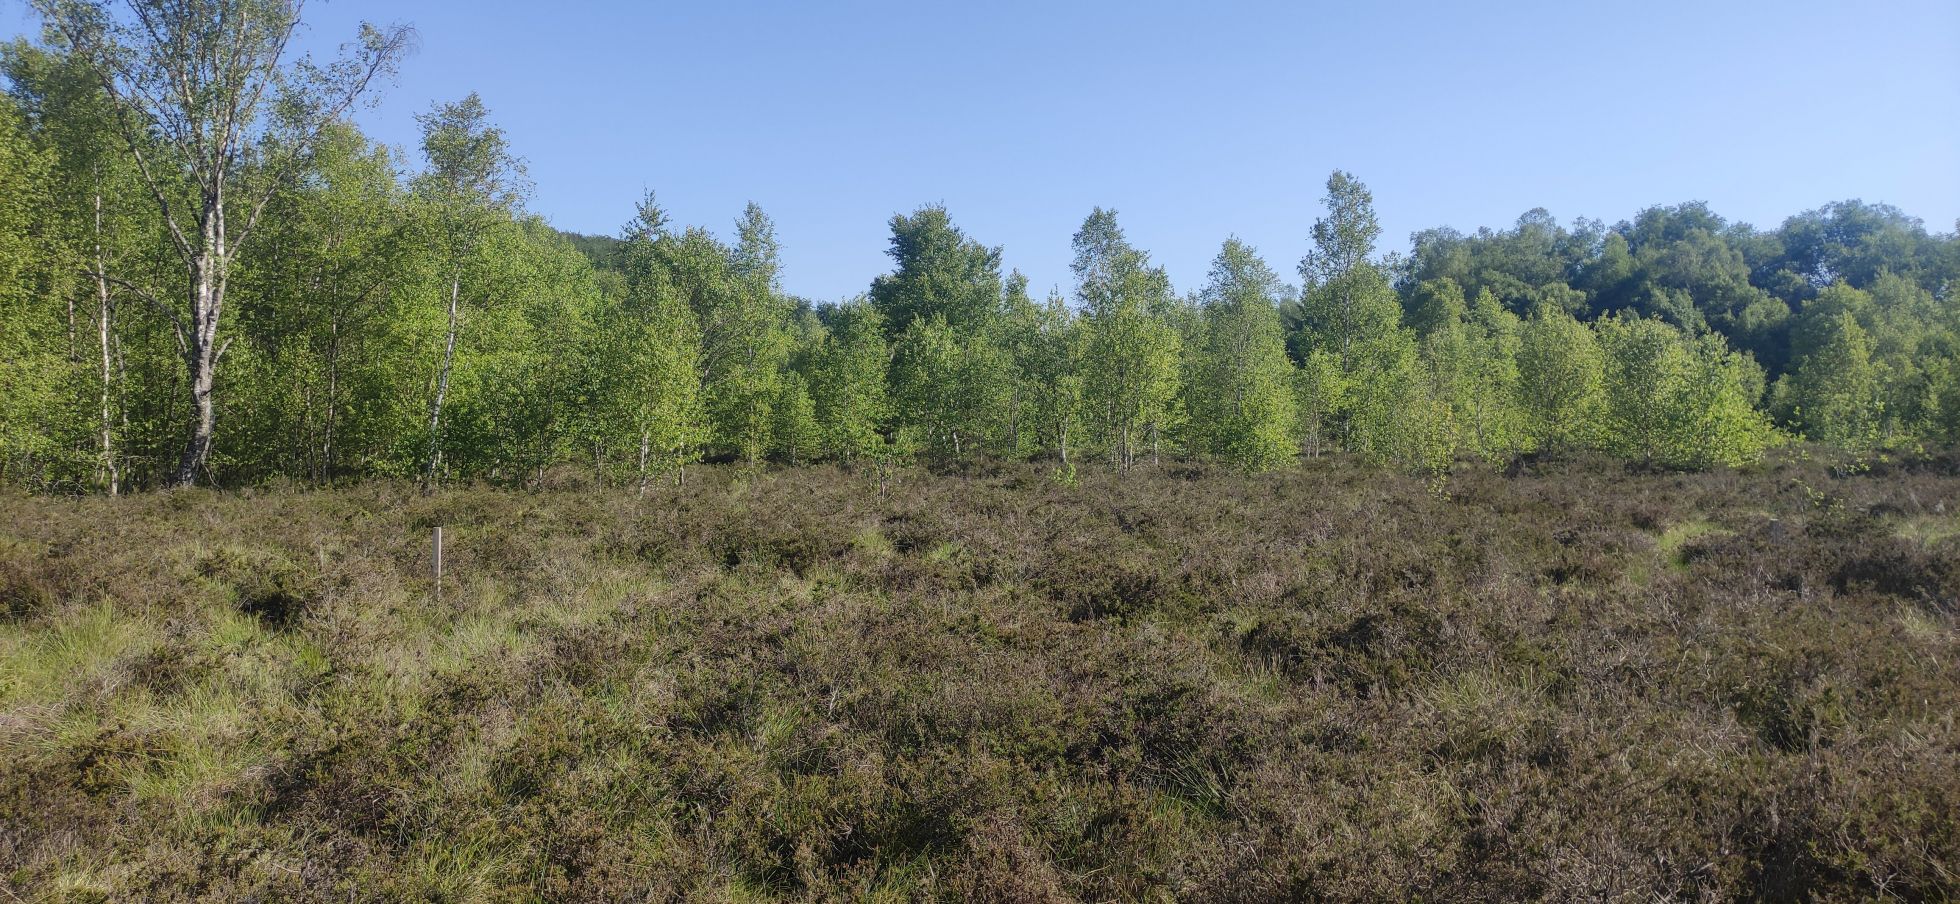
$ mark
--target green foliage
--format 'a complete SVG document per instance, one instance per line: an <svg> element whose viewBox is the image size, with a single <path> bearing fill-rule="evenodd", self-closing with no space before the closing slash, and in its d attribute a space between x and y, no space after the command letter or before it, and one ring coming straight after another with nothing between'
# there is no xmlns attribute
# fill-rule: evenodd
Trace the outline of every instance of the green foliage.
<svg viewBox="0 0 1960 904"><path fill-rule="evenodd" d="M1404 319L1407 325L1423 338L1458 325L1469 315L1463 288L1452 278L1444 277L1423 282L1415 287L1409 309Z"/></svg>
<svg viewBox="0 0 1960 904"><path fill-rule="evenodd" d="M59 259L38 248L33 234L50 211L49 157L32 146L11 101L0 101L0 462L1 476L30 486L44 484L49 478L67 470L54 461L64 454L57 431L64 418L64 389L70 375L69 353L72 349L72 325L61 322L54 307L38 304L38 286Z"/></svg>
<svg viewBox="0 0 1960 904"><path fill-rule="evenodd" d="M1436 475L1447 473L1454 455L1455 419L1447 401L1435 395L1432 368L1418 353L1414 335L1403 329L1362 340L1350 349L1350 370L1344 378L1347 447L1366 459L1409 473Z"/></svg>
<svg viewBox="0 0 1960 904"><path fill-rule="evenodd" d="M1436 287L1445 281L1453 283L1466 299L1488 290L1512 312L1524 314L1544 305L1582 315L1589 300L1585 292L1569 284L1601 246L1602 224L1582 220L1573 231L1565 229L1545 209L1535 209L1520 216L1511 230L1484 229L1467 236L1448 228L1418 231L1407 276L1413 311L1419 308L1424 286ZM1610 246L1617 236L1606 236L1603 244ZM1624 254L1626 248L1622 239L1617 253Z"/></svg>
<svg viewBox="0 0 1960 904"><path fill-rule="evenodd" d="M963 437L969 445L975 440L965 419L963 388L960 383L962 351L950 325L940 313L913 320L899 336L894 350L891 380L898 424L919 434L927 447L938 455L958 456Z"/></svg>
<svg viewBox="0 0 1960 904"><path fill-rule="evenodd" d="M393 158L349 127L339 127L320 141L310 178L274 193L268 208L261 255L238 274L238 344L231 350L227 412L237 420L220 438L215 451L228 473L250 480L295 473L319 482L372 471L401 436L421 436L427 411L410 401L426 392L419 384L427 370L426 350L440 345L431 335L442 294L412 212L397 182Z"/></svg>
<svg viewBox="0 0 1960 904"><path fill-rule="evenodd" d="M803 464L812 459L822 447L822 430L815 413L815 407L804 378L796 371L785 372L780 384L777 397L772 406L775 419L771 448L785 461L792 465Z"/></svg>
<svg viewBox="0 0 1960 904"><path fill-rule="evenodd" d="M1800 426L1808 438L1855 450L1868 449L1879 441L1884 404L1872 358L1872 342L1851 311L1841 311L1829 321L1824 335L1815 337L1813 349L1798 362L1796 370L1782 379L1777 388L1791 420Z"/></svg>
<svg viewBox="0 0 1960 904"><path fill-rule="evenodd" d="M477 455L487 452L483 440L498 433L482 421L464 426L457 422L481 397L510 388L494 378L484 379L496 369L495 352L522 353L502 342L499 328L516 326L515 310L495 284L512 276L517 263L501 252L509 247L524 189L521 165L511 154L503 131L490 123L487 108L473 92L461 101L438 105L418 117L427 167L414 181L417 235L435 246L441 261L423 285L445 314L439 350L428 384L428 419L423 441L428 451L422 468L424 483L435 483L455 462L449 452ZM475 437L451 437L458 427L477 430ZM452 412L452 385L466 412Z"/></svg>
<svg viewBox="0 0 1960 904"><path fill-rule="evenodd" d="M342 46L340 58L326 65L285 57L303 5L282 0L203 0L190 4L157 0L35 0L46 38L67 58L51 68L88 76L87 101L70 107L80 118L48 134L114 134L118 157L133 165L143 198L160 222L158 241L183 269L166 291L146 292L138 283L106 273L107 253L92 241L92 277L97 284L99 337L113 337L107 282L136 293L167 319L183 366L182 448L166 483L180 488L211 476L218 418L219 364L236 339L227 327L226 300L235 268L251 262L251 241L273 194L302 176L320 142L376 82L390 76L412 37L407 28L362 26L357 40ZM118 482L109 385L113 338L100 338L100 463L112 491ZM72 154L71 164L100 151L54 138ZM91 167L94 195L106 184L105 168ZM98 219L94 239L105 232Z"/></svg>
<svg viewBox="0 0 1960 904"><path fill-rule="evenodd" d="M880 431L889 414L886 371L889 357L880 313L867 302L860 300L830 310L830 327L813 355L810 383L814 414L820 426L822 449L833 458L852 460L877 455L886 443Z"/></svg>
<svg viewBox="0 0 1960 904"><path fill-rule="evenodd" d="M1339 170L1327 182L1327 216L1316 221L1313 232L1314 245L1298 267L1303 282L1298 329L1302 338L1295 350L1303 356L1315 350L1332 350L1347 368L1355 367L1355 345L1375 341L1398 327L1402 318L1401 305L1381 268L1371 258L1380 229L1372 208L1372 196L1363 184Z"/></svg>
<svg viewBox="0 0 1960 904"><path fill-rule="evenodd" d="M1518 396L1529 438L1534 447L1555 451L1566 451L1592 443L1598 435L1604 397L1605 364L1594 331L1565 311L1542 305L1523 326L1518 353Z"/></svg>
<svg viewBox="0 0 1960 904"><path fill-rule="evenodd" d="M494 211L510 211L520 206L527 192L523 164L512 155L506 133L489 122L489 110L474 91L459 102L437 105L416 119L422 131L421 147L428 167L418 178L418 189L448 212L443 227L459 235L459 241L467 242L469 231L494 218Z"/></svg>
<svg viewBox="0 0 1960 904"><path fill-rule="evenodd" d="M1598 338L1604 362L1604 444L1608 451L1631 459L1674 467L1704 467L1715 464L1737 465L1755 460L1775 439L1774 429L1752 403L1760 395L1761 373L1752 362L1728 349L1718 336L1690 338L1657 319L1614 316L1598 322Z"/></svg>
<svg viewBox="0 0 1960 904"><path fill-rule="evenodd" d="M1119 471L1132 469L1146 445L1155 450L1174 413L1179 386L1182 346L1180 335L1162 316L1171 304L1168 280L1161 269L1150 267L1147 255L1130 246L1116 223L1114 211L1096 210L1075 237L1076 257L1073 267L1078 282L1077 297L1084 311L1083 406L1097 442L1106 450Z"/></svg>
<svg viewBox="0 0 1960 904"><path fill-rule="evenodd" d="M1479 292L1475 304L1467 309L1446 304L1430 312L1431 330L1423 340L1423 350L1434 384L1434 394L1450 408L1451 420L1458 432L1457 448L1489 461L1506 460L1529 446L1525 412L1518 403L1522 377L1518 362L1523 324L1486 289Z"/></svg>
<svg viewBox="0 0 1960 904"><path fill-rule="evenodd" d="M617 267L617 256L621 248L622 240L614 236L600 235L590 235L560 230L561 234L576 248L590 260L594 267L604 272Z"/></svg>
<svg viewBox="0 0 1960 904"><path fill-rule="evenodd" d="M451 396L438 450L444 468L453 473L515 479L570 456L575 450L570 440L580 433L578 389L583 361L576 350L590 347L588 336L599 316L597 286L585 258L541 221L530 219L499 224L484 235L477 253L464 269L478 293L467 328L461 331L451 375ZM677 347L660 354L686 354Z"/></svg>
<svg viewBox="0 0 1960 904"><path fill-rule="evenodd" d="M1936 442L1960 443L1960 360L1949 353L1926 362L1926 411L1922 427L1923 435Z"/></svg>
<svg viewBox="0 0 1960 904"><path fill-rule="evenodd" d="M697 236L690 264L704 268L697 278L694 309L703 330L703 379L716 440L723 448L753 463L767 450L773 421L771 408L790 349L789 320L790 302L780 289L778 248L772 222L752 203L738 224L738 245L724 250L703 232ZM711 260L719 253L723 261Z"/></svg>
<svg viewBox="0 0 1960 904"><path fill-rule="evenodd" d="M72 54L56 53L19 41L0 50L11 93L23 116L13 120L47 165L43 184L8 190L12 203L41 207L22 235L34 262L38 298L9 315L25 331L37 318L60 317L63 327L61 338L10 353L8 360L22 362L61 349L60 361L46 360L20 381L11 401L29 408L31 398L55 406L56 416L40 418L35 439L44 447L20 479L45 486L84 487L113 494L133 479L143 480L145 465L180 448L182 415L150 393L132 392L132 388L156 385L150 375L167 376L183 365L172 323L151 300L181 275L180 265L156 240L162 228L134 163L122 151L113 108L92 68ZM36 386L51 388L53 397L37 396Z"/></svg>
<svg viewBox="0 0 1960 904"><path fill-rule="evenodd" d="M1305 456L1317 457L1333 446L1337 439L1342 414L1350 408L1348 381L1335 354L1317 349L1308 355L1294 374L1294 392L1299 424L1297 431Z"/></svg>
<svg viewBox="0 0 1960 904"><path fill-rule="evenodd" d="M986 334L959 336L941 313L914 320L901 334L893 352L891 384L899 427L915 430L927 451L940 458L958 458L985 447L1003 435L1011 413L1014 374L1007 358Z"/></svg>
<svg viewBox="0 0 1960 904"><path fill-rule="evenodd" d="M1900 450L1960 440L1960 243L1887 206L1848 201L1803 213L1768 231L1726 221L1701 204L1649 208L1616 225L1529 211L1505 229L1419 231L1409 257L1384 252L1371 192L1353 174L1333 172L1294 291L1241 242L1226 242L1202 291L1180 295L1105 209L1095 208L1073 239L1074 298L1035 299L1019 272L1002 277L1002 250L968 237L937 204L891 218L890 268L860 301L824 306L786 294L775 224L750 203L728 238L670 223L651 199L617 239L559 233L523 208L530 188L511 142L474 93L421 115L423 166L415 172L345 120L346 106L393 67L406 33L371 29L332 67L282 62L280 35L297 8L263 0L129 6L155 14L150 31L108 3L48 0L46 44L17 41L0 52L9 95L0 115L0 481L40 490L112 492L211 479L229 487L294 479L322 485L369 474L544 484L553 465L589 463L600 483L629 474L641 483L700 459L866 462L889 483L916 456L940 465L1041 457L1070 473L1086 451L1127 473L1145 456L1211 457L1253 472L1340 450L1411 473L1445 474L1458 459L1497 464L1533 450L1564 455L1595 449L1676 469L1753 461L1779 434L1757 406L1814 443ZM237 14L238 29L207 29L201 17ZM192 159L180 151L209 138L214 154Z"/></svg>
<svg viewBox="0 0 1960 904"><path fill-rule="evenodd" d="M969 238L953 224L945 207L936 205L921 208L909 216L895 215L892 220L889 252L895 271L874 280L868 296L884 319L891 336L901 335L916 321L938 316L963 334L985 328L999 309L1002 287L1000 269L1001 249L987 247Z"/></svg>
<svg viewBox="0 0 1960 904"><path fill-rule="evenodd" d="M662 243L674 239L665 230L665 216L650 194L642 203L614 257L625 279L625 297L611 311L590 357L591 387L604 402L593 410L603 413L587 429L596 443L637 447L636 468L643 490L649 474L673 468L677 472L696 456L708 435L702 399L700 364L700 326L674 287L662 261Z"/></svg>
<svg viewBox="0 0 1960 904"><path fill-rule="evenodd" d="M1015 424L1016 445L1051 454L1067 468L1073 443L1080 443L1085 397L1082 357L1084 350L1084 325L1059 294L1052 294L1044 304L1036 305L1025 293L1025 279L1010 283L1009 302L1003 326L1007 349L1018 377L1015 389L1019 402ZM1028 428L1019 429L1024 420Z"/></svg>
<svg viewBox="0 0 1960 904"><path fill-rule="evenodd" d="M1376 242L1382 231L1373 209L1372 193L1351 174L1337 170L1327 180L1324 202L1328 215L1316 221L1312 231L1313 248L1302 261L1300 270L1303 281L1310 286L1324 285L1333 282L1367 263L1374 253Z"/></svg>
<svg viewBox="0 0 1960 904"><path fill-rule="evenodd" d="M1300 450L1295 433L1298 426L1293 370L1287 355L1277 304L1281 284L1276 276L1248 245L1228 239L1212 266L1211 279L1205 291L1197 378L1186 389L1186 406L1208 450L1249 471L1269 470L1292 461Z"/></svg>

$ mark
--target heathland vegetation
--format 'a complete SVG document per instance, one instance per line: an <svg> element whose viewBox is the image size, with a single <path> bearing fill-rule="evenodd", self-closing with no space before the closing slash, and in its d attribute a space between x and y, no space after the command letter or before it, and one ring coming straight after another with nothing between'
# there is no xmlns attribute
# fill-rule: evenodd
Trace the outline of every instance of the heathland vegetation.
<svg viewBox="0 0 1960 904"><path fill-rule="evenodd" d="M1334 172L1291 284L1251 247L1225 239L1204 285L1180 291L1102 208L1074 234L1073 285L1044 297L938 205L891 218L890 268L855 299L818 303L786 294L775 227L751 204L727 236L674 223L649 194L617 237L562 234L528 208L524 168L475 95L427 111L418 161L369 140L348 118L392 72L411 35L370 27L331 64L289 61L293 0L33 0L46 34L0 48L0 886L5 901L1955 900L1960 888L1960 240L1879 203L1836 202L1760 230L1693 203L1647 209L1616 225L1529 212L1506 230L1418 232L1407 253L1386 251L1368 188ZM433 575L431 529L447 534L444 572Z"/></svg>
<svg viewBox="0 0 1960 904"><path fill-rule="evenodd" d="M318 489L0 499L0 889L45 901L890 900L1950 900L1960 893L1960 631L1960 463L1949 457L1852 473L1796 461L1695 473L1645 473L1594 457L1456 474L1443 489L1340 454L1267 476L1207 466L1086 470L1075 487L1026 462L905 481L881 499L873 476L828 465L768 471L718 464L639 494L592 487L585 471L548 471L546 489L419 489L407 480ZM448 571L439 598L429 578L429 527L447 526Z"/></svg>

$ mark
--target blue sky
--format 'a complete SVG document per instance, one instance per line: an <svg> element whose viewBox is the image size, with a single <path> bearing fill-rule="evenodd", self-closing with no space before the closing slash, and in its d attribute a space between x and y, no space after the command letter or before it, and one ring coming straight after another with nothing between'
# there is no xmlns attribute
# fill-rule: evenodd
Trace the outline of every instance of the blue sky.
<svg viewBox="0 0 1960 904"><path fill-rule="evenodd" d="M886 268L886 222L892 213L942 201L971 236L995 245L1041 289L1068 283L1069 237L1094 205L1115 207L1132 240L1168 267L1179 289L1197 288L1220 242L1233 233L1252 243L1288 278L1305 247L1326 175L1339 166L1372 187L1391 249L1420 227L1506 225L1530 208L1617 221L1648 205L1703 199L1727 217L1768 227L1799 211L1848 197L1893 203L1947 232L1960 217L1960 4L1952 0L1586 3L991 2L501 2L497 0L313 0L307 43L331 47L365 19L413 23L420 46L362 124L381 141L414 148L414 113L478 90L527 162L536 187L533 207L563 229L615 233L644 189L654 188L675 219L729 233L745 202L755 200L777 220L789 291L821 300L852 296ZM0 5L0 30L34 28L23 5Z"/></svg>

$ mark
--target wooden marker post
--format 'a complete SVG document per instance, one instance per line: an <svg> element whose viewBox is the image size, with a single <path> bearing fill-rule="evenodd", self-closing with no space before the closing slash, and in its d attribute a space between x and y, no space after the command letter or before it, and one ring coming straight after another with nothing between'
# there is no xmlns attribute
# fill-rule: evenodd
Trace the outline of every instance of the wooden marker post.
<svg viewBox="0 0 1960 904"><path fill-rule="evenodd" d="M443 571L443 529L440 525L433 528L432 551L432 576L434 584L434 595L436 600L440 602Z"/></svg>

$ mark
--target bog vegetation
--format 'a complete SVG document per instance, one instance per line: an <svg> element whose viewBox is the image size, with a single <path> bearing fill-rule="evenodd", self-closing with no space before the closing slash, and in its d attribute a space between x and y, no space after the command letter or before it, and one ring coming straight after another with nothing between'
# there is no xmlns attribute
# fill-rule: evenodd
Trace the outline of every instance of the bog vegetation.
<svg viewBox="0 0 1960 904"><path fill-rule="evenodd" d="M33 901L1062 900L1951 900L1960 894L1960 462L1950 458L1851 473L1797 461L1696 473L1644 473L1592 458L1454 476L1443 492L1341 453L1271 476L1200 466L1085 471L1073 488L1031 462L928 477L914 471L882 499L874 476L825 465L776 472L715 465L640 497L564 469L547 472L548 489L419 489L410 481L368 481L349 488L0 499L0 891ZM446 525L448 575L437 603L428 567L430 526Z"/></svg>
<svg viewBox="0 0 1960 904"><path fill-rule="evenodd" d="M1226 239L1204 284L1179 291L1105 209L1091 211L1074 237L1073 286L1044 298L936 205L891 218L891 269L854 300L819 304L785 294L772 221L751 204L728 236L673 223L649 195L617 238L561 235L525 208L527 182L507 138L474 95L423 114L421 160L404 160L361 135L346 116L388 79L410 38L404 30L368 28L331 64L284 58L298 9L290 0L35 0L47 32L0 52L8 92L0 107L0 480L35 490L102 493L204 482L233 488L282 478L316 485L365 476L531 481L554 463L575 460L643 486L702 460L838 462L882 470L913 460L1045 459L1067 479L1079 464L1206 459L1257 472L1344 450L1397 472L1443 474L1455 463L1584 450L1675 469L1746 463L1792 436L1861 451L1945 444L1960 438L1960 243L1883 204L1831 203L1766 231L1725 220L1699 203L1649 208L1616 225L1529 212L1508 230L1418 232L1408 253L1385 253L1368 188L1336 171L1291 286L1245 243Z"/></svg>

